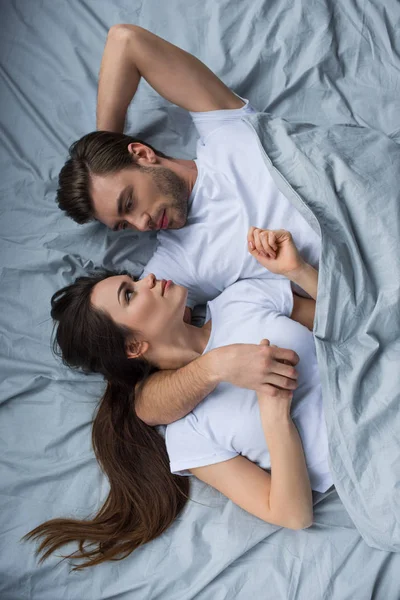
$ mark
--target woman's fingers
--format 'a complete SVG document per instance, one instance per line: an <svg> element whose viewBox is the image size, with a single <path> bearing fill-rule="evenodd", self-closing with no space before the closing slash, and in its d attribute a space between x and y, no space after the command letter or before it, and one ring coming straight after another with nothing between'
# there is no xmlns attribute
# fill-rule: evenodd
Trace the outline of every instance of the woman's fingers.
<svg viewBox="0 0 400 600"><path fill-rule="evenodd" d="M281 230L273 230L263 229L251 226L248 232L247 239L250 252L255 253L256 251L260 255L272 259L276 259L280 244L286 239L291 239L291 235L288 231L280 229Z"/></svg>
<svg viewBox="0 0 400 600"><path fill-rule="evenodd" d="M255 227L253 226L251 226L248 231L247 238L249 248L252 253L255 249L254 238L254 233Z"/></svg>
<svg viewBox="0 0 400 600"><path fill-rule="evenodd" d="M278 245L276 241L276 233L273 231L268 231L268 238L269 244L274 251L276 252L278 249Z"/></svg>
<svg viewBox="0 0 400 600"><path fill-rule="evenodd" d="M276 253L277 247L274 240L274 232L270 230L264 230L260 232L260 238L263 246L264 252L266 252L270 258L276 258ZM274 245L275 244L275 248Z"/></svg>
<svg viewBox="0 0 400 600"><path fill-rule="evenodd" d="M253 234L255 246L258 252L262 255L269 258L275 258L275 253L269 244L268 239L268 230L261 230L255 227Z"/></svg>

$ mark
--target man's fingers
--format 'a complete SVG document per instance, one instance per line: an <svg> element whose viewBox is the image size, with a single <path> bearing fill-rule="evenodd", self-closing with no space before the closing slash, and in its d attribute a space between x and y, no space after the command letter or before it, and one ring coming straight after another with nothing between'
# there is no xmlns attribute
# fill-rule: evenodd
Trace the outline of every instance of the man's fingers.
<svg viewBox="0 0 400 600"><path fill-rule="evenodd" d="M273 349L272 358L277 361L286 361L294 366L300 361L299 357L294 351L277 347Z"/></svg>
<svg viewBox="0 0 400 600"><path fill-rule="evenodd" d="M285 364L279 361L273 361L271 369L274 374L280 375L284 377L296 380L298 379L298 374L294 366L290 364Z"/></svg>
<svg viewBox="0 0 400 600"><path fill-rule="evenodd" d="M281 389L290 390L294 390L298 387L298 382L294 379L279 375L271 372L268 376L268 384L276 387Z"/></svg>
<svg viewBox="0 0 400 600"><path fill-rule="evenodd" d="M264 338L260 341L260 345L269 346L270 346L270 342L269 340Z"/></svg>

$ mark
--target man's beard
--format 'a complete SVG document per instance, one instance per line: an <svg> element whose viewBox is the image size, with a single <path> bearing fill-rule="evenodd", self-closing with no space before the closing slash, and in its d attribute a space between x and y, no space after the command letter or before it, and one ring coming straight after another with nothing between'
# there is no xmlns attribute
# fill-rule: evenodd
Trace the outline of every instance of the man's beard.
<svg viewBox="0 0 400 600"><path fill-rule="evenodd" d="M172 223L168 223L168 229L175 229L183 227L186 223L188 210L188 203L189 191L186 182L173 171L165 167L148 167L140 166L141 171L150 174L160 193L173 201L166 206L169 214L172 212Z"/></svg>

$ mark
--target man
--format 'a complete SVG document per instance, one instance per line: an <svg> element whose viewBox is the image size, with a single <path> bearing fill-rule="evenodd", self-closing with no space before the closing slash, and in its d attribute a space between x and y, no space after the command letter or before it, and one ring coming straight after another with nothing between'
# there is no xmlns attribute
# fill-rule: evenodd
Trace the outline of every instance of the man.
<svg viewBox="0 0 400 600"><path fill-rule="evenodd" d="M189 301L190 307L214 297L237 279L272 277L248 252L246 237L250 225L272 229L284 228L291 231L297 246L307 261L315 266L318 261L321 240L300 214L278 190L269 173L258 137L244 118L255 111L247 101L234 94L203 64L191 55L140 27L128 25L118 25L110 28L101 65L98 93L97 126L100 131L86 135L71 148L71 156L60 173L58 197L59 206L80 224L95 218L114 230L129 228L140 231L159 230L158 246L145 271L154 272L158 278L170 279L190 289ZM185 415L221 381L255 389L265 386L275 395L286 396L296 387L295 365L298 359L292 351L267 346L237 345L216 350L199 358L177 372L158 372L144 384L136 401L137 414L149 424L169 423ZM169 157L141 141L123 134L126 112L142 77L166 99L189 111L200 137L196 160L183 160ZM255 236L253 242L259 248L259 239Z"/></svg>

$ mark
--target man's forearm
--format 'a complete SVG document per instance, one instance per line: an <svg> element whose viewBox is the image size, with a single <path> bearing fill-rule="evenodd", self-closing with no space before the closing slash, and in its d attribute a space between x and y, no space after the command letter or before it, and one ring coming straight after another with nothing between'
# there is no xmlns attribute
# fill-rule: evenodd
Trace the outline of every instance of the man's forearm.
<svg viewBox="0 0 400 600"><path fill-rule="evenodd" d="M212 358L211 353L207 353L183 367L175 371L158 371L146 380L143 385L136 389L135 408L138 417L149 425L166 425L182 418L192 410L210 393L215 389L219 382L211 367Z"/></svg>
<svg viewBox="0 0 400 600"><path fill-rule="evenodd" d="M130 103L136 92L141 77L132 57L131 38L122 28L112 27L108 34L100 69L98 86L96 126L98 130L105 130L123 133L127 110Z"/></svg>

